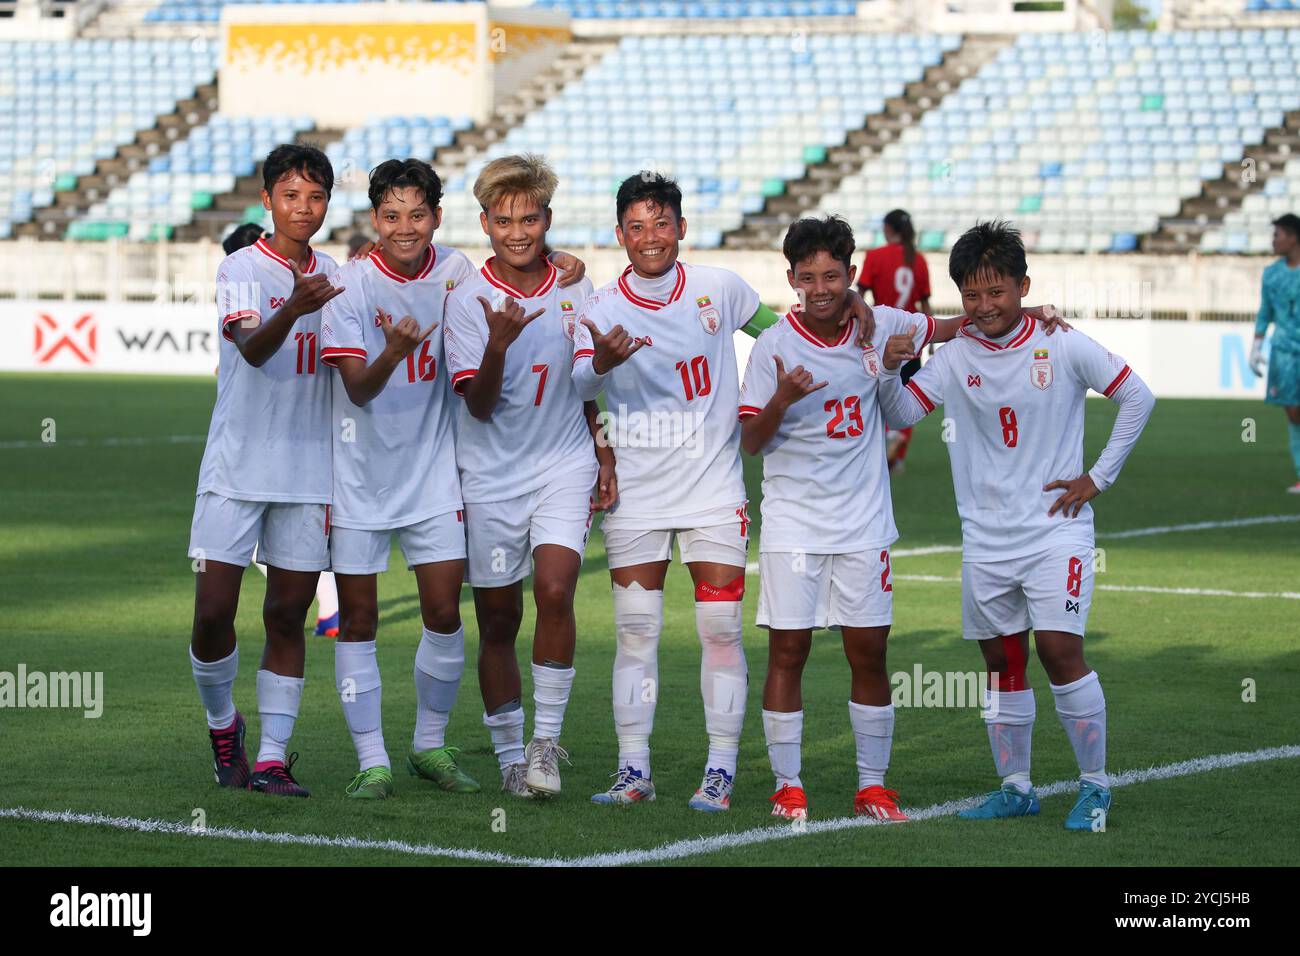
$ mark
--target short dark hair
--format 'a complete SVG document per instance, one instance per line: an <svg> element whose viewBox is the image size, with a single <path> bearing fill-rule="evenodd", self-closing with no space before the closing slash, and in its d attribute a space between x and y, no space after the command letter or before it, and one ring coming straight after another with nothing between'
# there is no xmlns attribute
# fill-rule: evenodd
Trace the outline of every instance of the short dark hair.
<svg viewBox="0 0 1300 956"><path fill-rule="evenodd" d="M980 223L963 234L953 246L949 260L949 275L958 286L981 273L1001 274L1019 282L1027 273L1025 248L1019 231L1006 221L994 220Z"/></svg>
<svg viewBox="0 0 1300 956"><path fill-rule="evenodd" d="M411 188L420 190L431 210L437 208L443 195L441 180L430 164L419 159L409 158L405 160L391 159L383 162L370 172L369 197L372 208L378 210L385 197L394 189Z"/></svg>
<svg viewBox="0 0 1300 956"><path fill-rule="evenodd" d="M263 237L265 232L262 226L256 223L244 223L234 228L225 238L222 242L223 251L228 255L253 244Z"/></svg>
<svg viewBox="0 0 1300 956"><path fill-rule="evenodd" d="M269 195L275 185L286 173L297 172L307 179L323 187L328 195L332 194L334 175L331 163L323 151L313 146L291 143L277 146L268 155L263 164L263 187Z"/></svg>
<svg viewBox="0 0 1300 956"><path fill-rule="evenodd" d="M1274 220L1272 225L1291 233L1293 237L1300 239L1300 217L1293 213L1287 213Z"/></svg>
<svg viewBox="0 0 1300 956"><path fill-rule="evenodd" d="M806 260L820 251L824 251L844 264L846 271L851 268L851 260L856 247L851 227L842 217L832 215L824 218L802 218L793 223L789 228L783 242L782 250L791 270L795 270L798 263Z"/></svg>
<svg viewBox="0 0 1300 956"><path fill-rule="evenodd" d="M638 203L647 202L656 208L670 208L678 219L682 216L682 194L678 185L674 180L656 172L644 171L626 179L619 187L616 198L616 211L617 221L620 226L624 215L628 208Z"/></svg>

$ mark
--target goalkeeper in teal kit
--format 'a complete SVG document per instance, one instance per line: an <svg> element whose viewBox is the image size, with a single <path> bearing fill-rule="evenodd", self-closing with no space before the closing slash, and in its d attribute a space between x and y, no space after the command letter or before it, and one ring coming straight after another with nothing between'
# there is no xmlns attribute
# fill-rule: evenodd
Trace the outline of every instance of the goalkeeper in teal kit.
<svg viewBox="0 0 1300 956"><path fill-rule="evenodd" d="M1273 252L1281 257L1265 269L1262 280L1261 301L1250 359L1251 369L1258 375L1264 375L1263 341L1270 324L1275 324L1269 359L1266 398L1268 404L1284 406L1288 419L1290 449L1298 480L1288 488L1289 493L1300 494L1300 216L1287 214L1274 221Z"/></svg>

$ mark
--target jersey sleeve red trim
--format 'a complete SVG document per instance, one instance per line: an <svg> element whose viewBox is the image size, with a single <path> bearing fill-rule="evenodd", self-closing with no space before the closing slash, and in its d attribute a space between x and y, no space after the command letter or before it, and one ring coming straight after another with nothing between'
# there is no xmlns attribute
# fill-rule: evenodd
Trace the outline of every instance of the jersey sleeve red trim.
<svg viewBox="0 0 1300 956"><path fill-rule="evenodd" d="M579 349L575 351L573 358L573 365L581 358L589 358L595 355L594 349Z"/></svg>
<svg viewBox="0 0 1300 956"><path fill-rule="evenodd" d="M478 373L478 369L465 369L452 376L451 382L453 391L457 394L463 396L463 386Z"/></svg>
<svg viewBox="0 0 1300 956"><path fill-rule="evenodd" d="M933 411L935 406L926 394L916 385L914 381L910 380L904 387L913 394L920 403L927 414Z"/></svg>
<svg viewBox="0 0 1300 956"><path fill-rule="evenodd" d="M927 328L921 347L923 348L931 342L937 329L937 321L932 315L926 314Z"/></svg>
<svg viewBox="0 0 1300 956"><path fill-rule="evenodd" d="M223 337L229 341L233 341L233 337L228 330L228 326L234 322L241 321L247 318L255 318L260 322L261 314L256 310L242 310L230 314L224 317L221 321L221 330Z"/></svg>
<svg viewBox="0 0 1300 956"><path fill-rule="evenodd" d="M741 405L739 408L739 416L742 420L759 414L761 409L757 407L748 405Z"/></svg>
<svg viewBox="0 0 1300 956"><path fill-rule="evenodd" d="M321 350L320 357L322 362L333 367L338 367L338 360L343 357L353 357L365 360L367 356L366 350L359 348L329 347Z"/></svg>
<svg viewBox="0 0 1300 956"><path fill-rule="evenodd" d="M1115 378L1105 390L1103 393L1104 397L1110 398L1124 383L1131 373L1131 368L1126 364Z"/></svg>

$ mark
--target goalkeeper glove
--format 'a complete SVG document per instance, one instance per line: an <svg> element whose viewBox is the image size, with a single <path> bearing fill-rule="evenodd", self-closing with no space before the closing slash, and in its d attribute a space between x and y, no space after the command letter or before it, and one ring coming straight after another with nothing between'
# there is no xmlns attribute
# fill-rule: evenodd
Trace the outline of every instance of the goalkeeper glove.
<svg viewBox="0 0 1300 956"><path fill-rule="evenodd" d="M1253 342L1249 358L1249 364L1251 369L1257 377L1263 377L1265 368L1265 360L1262 353L1263 337L1256 337Z"/></svg>

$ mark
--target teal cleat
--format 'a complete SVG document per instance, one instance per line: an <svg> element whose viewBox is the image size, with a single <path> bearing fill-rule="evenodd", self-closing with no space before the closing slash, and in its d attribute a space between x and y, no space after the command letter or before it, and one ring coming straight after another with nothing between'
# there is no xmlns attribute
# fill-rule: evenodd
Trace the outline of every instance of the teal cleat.
<svg viewBox="0 0 1300 956"><path fill-rule="evenodd" d="M1080 781L1079 796L1077 801L1067 817L1064 825L1066 829L1077 831L1105 832L1111 804L1111 791L1085 781Z"/></svg>
<svg viewBox="0 0 1300 956"><path fill-rule="evenodd" d="M1000 790L988 794L979 806L960 811L957 816L963 819L986 820L1038 815L1040 808L1039 800L1033 788L1026 794L1011 786L1004 786Z"/></svg>

